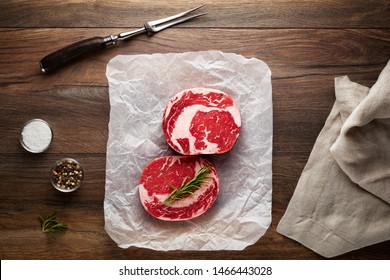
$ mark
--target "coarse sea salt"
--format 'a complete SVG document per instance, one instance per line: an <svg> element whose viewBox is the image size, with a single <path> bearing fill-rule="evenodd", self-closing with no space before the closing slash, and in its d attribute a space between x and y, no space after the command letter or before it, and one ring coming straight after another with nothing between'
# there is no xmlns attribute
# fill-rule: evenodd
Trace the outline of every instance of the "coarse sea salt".
<svg viewBox="0 0 390 280"><path fill-rule="evenodd" d="M47 122L43 120L39 119L34 119L27 122L24 126L21 133L21 138L20 140L23 147L28 151L34 153L40 153L46 151L50 145L52 141L53 134L51 128Z"/></svg>

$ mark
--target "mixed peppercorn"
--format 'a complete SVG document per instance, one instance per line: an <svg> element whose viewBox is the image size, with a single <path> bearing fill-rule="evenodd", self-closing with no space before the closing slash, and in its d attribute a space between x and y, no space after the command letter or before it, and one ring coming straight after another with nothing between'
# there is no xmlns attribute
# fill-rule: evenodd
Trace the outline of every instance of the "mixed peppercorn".
<svg viewBox="0 0 390 280"><path fill-rule="evenodd" d="M70 159L65 159L57 162L55 166L53 167L51 176L53 184L60 190L69 191L76 188L80 185L83 178L83 171L80 165L77 161Z"/></svg>

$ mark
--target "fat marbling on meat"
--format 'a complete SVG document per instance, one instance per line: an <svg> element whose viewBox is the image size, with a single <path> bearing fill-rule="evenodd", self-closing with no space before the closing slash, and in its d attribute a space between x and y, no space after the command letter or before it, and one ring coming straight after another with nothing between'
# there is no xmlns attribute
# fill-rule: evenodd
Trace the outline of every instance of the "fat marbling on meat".
<svg viewBox="0 0 390 280"><path fill-rule="evenodd" d="M219 179L216 171L212 164L204 158L195 156L166 156L154 160L145 167L141 175L139 190L140 200L145 210L158 219L170 221L176 221L192 219L206 212L214 204L219 192ZM185 179L187 182L194 177L199 170L204 166L208 166L211 170L207 175L207 182L203 183L193 194L172 203L166 203L167 197L171 194L173 190L172 186L179 188Z"/></svg>
<svg viewBox="0 0 390 280"><path fill-rule="evenodd" d="M219 90L204 88L194 88L181 91L173 97L170 100L164 111L162 126L164 134L170 147L182 155L219 154L227 152L233 147L239 135L241 126L241 120L240 111L237 105L229 95Z"/></svg>

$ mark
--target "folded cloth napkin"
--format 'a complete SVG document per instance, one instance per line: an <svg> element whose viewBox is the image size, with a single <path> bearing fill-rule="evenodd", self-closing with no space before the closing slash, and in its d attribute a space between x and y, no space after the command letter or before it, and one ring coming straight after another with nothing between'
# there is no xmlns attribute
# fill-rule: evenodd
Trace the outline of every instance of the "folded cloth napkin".
<svg viewBox="0 0 390 280"><path fill-rule="evenodd" d="M297 241L323 256L329 258L354 250L390 239L390 60L371 89L353 82L346 76L335 78L335 85L336 100L323 128L318 137L288 207L277 228L278 232Z"/></svg>

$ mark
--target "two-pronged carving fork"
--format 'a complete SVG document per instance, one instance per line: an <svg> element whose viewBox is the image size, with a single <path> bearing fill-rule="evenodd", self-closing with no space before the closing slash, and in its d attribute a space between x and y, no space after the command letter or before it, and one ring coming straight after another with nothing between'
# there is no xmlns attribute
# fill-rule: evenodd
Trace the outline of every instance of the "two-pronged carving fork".
<svg viewBox="0 0 390 280"><path fill-rule="evenodd" d="M204 6L203 4L199 6L189 10L163 19L146 22L143 27L135 30L121 33L117 35L110 35L106 37L94 37L83 40L67 46L48 55L39 62L42 72L50 72L79 57L98 50L103 49L107 46L115 44L119 40L123 40L145 33L150 36L151 35L174 25L182 23L204 15L205 13L184 17L188 14Z"/></svg>

